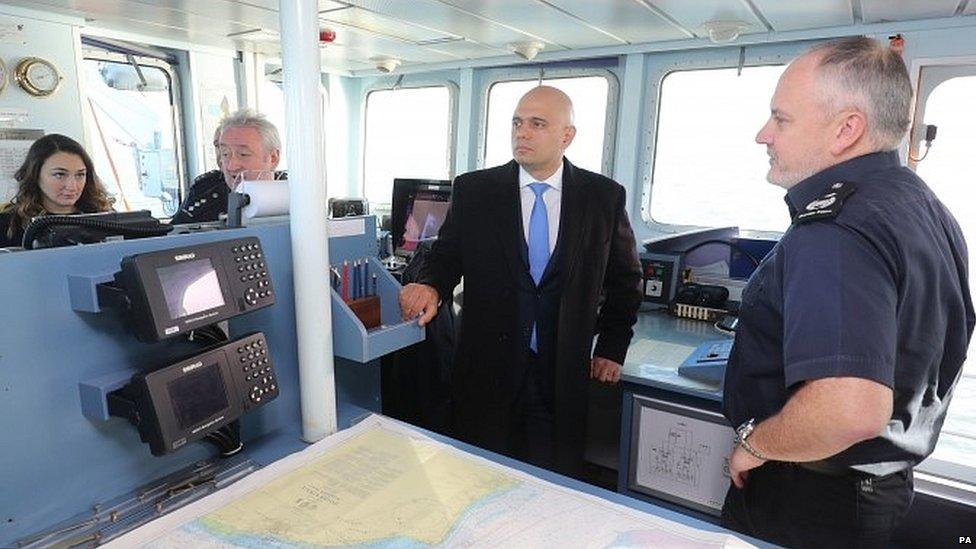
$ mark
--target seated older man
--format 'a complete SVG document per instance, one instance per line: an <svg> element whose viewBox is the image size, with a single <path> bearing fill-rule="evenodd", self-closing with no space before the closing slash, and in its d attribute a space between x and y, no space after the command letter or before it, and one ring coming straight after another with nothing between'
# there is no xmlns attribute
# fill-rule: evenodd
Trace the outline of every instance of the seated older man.
<svg viewBox="0 0 976 549"><path fill-rule="evenodd" d="M217 220L219 216L227 211L228 194L243 179L275 179L281 175L274 171L280 159L281 141L276 127L261 114L245 109L237 112L224 119L217 128L215 145L218 151L218 164L220 168L201 175L196 178L179 210L172 220L173 224L197 223Z"/></svg>

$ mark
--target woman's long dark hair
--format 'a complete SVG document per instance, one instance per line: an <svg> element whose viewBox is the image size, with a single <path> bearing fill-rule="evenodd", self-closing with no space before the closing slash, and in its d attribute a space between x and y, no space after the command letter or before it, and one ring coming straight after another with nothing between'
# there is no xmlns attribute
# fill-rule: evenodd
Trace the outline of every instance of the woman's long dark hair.
<svg viewBox="0 0 976 549"><path fill-rule="evenodd" d="M81 144L66 136L59 134L49 134L34 142L30 148L24 161L14 176L19 185L17 193L10 203L4 206L2 212L14 212L7 233L7 238L12 238L18 229L26 226L32 218L46 213L43 204L43 196L40 186L41 169L45 161L57 152L63 152L76 155L82 159L87 171L85 186L75 206L78 211L88 213L110 211L114 200L107 193L96 175L93 162Z"/></svg>

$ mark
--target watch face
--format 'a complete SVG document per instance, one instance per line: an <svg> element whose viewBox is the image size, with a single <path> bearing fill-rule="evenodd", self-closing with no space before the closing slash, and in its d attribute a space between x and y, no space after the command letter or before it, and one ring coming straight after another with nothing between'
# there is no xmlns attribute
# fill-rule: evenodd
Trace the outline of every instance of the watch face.
<svg viewBox="0 0 976 549"><path fill-rule="evenodd" d="M750 419L739 426L736 430L736 444L747 438L754 428L754 419Z"/></svg>
<svg viewBox="0 0 976 549"><path fill-rule="evenodd" d="M26 92L32 95L41 97L53 94L58 88L62 79L56 67L48 61L35 57L23 59L17 66L15 72L16 81Z"/></svg>
<svg viewBox="0 0 976 549"><path fill-rule="evenodd" d="M39 62L30 66L27 70L26 77L30 83L40 90L50 93L56 88L59 82L59 76L55 68L51 65L44 62Z"/></svg>

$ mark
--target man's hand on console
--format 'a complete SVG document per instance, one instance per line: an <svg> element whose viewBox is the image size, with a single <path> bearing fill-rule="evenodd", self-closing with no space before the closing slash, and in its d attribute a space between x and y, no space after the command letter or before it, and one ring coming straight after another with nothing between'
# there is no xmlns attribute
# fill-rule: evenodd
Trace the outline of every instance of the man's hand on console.
<svg viewBox="0 0 976 549"><path fill-rule="evenodd" d="M400 294L400 302L403 320L408 320L419 317L419 325L424 326L432 320L436 315L438 311L439 299L438 292L432 287L424 284L410 283L403 288Z"/></svg>

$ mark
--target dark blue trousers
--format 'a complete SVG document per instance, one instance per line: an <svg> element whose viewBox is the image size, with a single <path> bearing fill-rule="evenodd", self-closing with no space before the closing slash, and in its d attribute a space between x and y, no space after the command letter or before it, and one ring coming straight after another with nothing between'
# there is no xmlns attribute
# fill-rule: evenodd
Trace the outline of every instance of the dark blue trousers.
<svg viewBox="0 0 976 549"><path fill-rule="evenodd" d="M794 463L769 462L750 472L744 488L740 490L731 485L726 497L722 514L723 526L786 547L826 548L886 547L895 528L908 511L913 498L913 479L911 469L878 477L856 472L836 473L814 472Z"/></svg>
<svg viewBox="0 0 976 549"><path fill-rule="evenodd" d="M535 352L528 350L528 366L526 375L515 401L507 453L511 457L552 471L554 467L553 420L554 416L552 398L550 370L541 366L539 357Z"/></svg>

